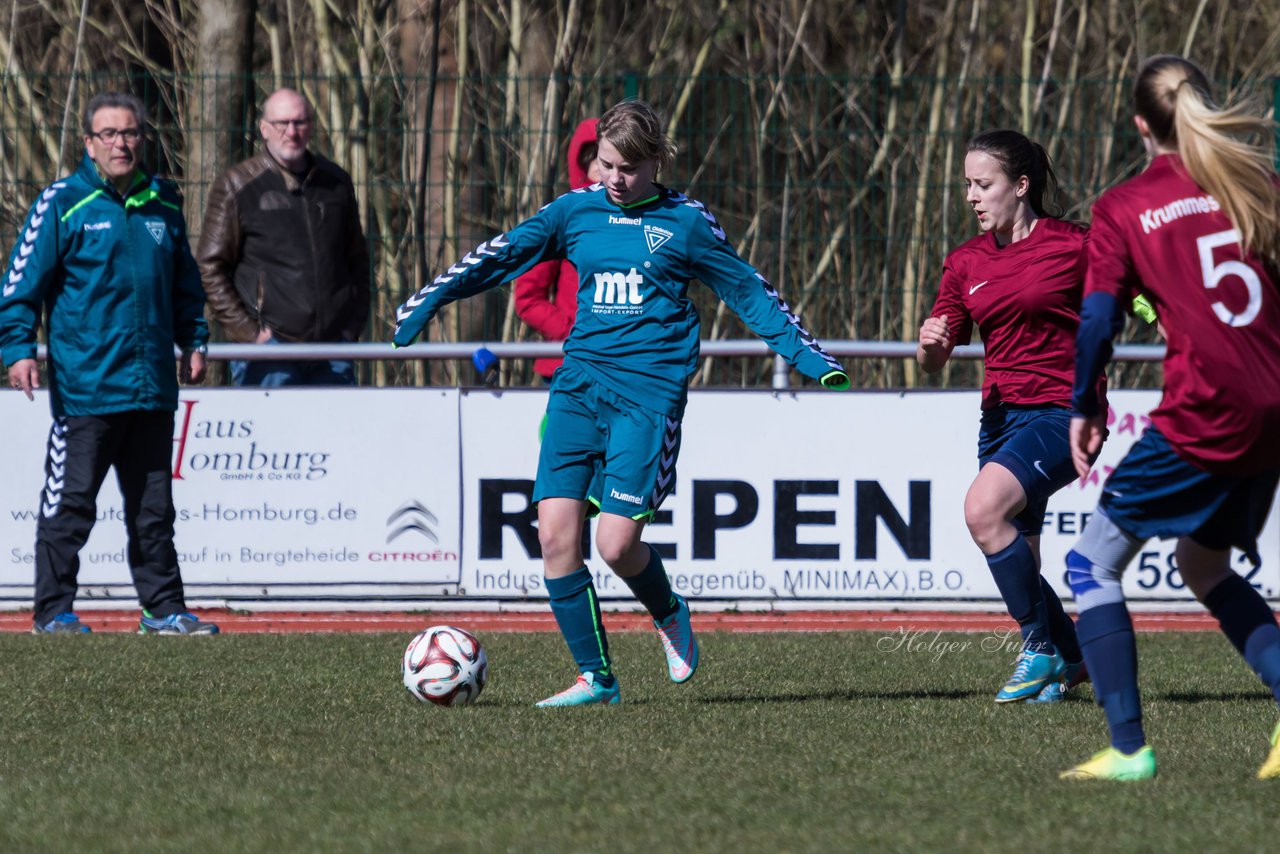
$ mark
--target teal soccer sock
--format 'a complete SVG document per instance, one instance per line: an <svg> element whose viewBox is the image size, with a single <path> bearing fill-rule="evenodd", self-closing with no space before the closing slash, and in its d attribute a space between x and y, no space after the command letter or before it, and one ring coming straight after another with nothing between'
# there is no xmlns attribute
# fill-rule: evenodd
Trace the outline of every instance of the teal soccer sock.
<svg viewBox="0 0 1280 854"><path fill-rule="evenodd" d="M661 558L652 546L648 546L650 554L650 558L644 569L638 575L622 578L637 599L643 604L655 621L660 622L676 611L677 604Z"/></svg>
<svg viewBox="0 0 1280 854"><path fill-rule="evenodd" d="M611 683L613 679L607 639L591 574L585 566L568 576L546 579L551 608L561 632L581 672L595 672L600 684Z"/></svg>

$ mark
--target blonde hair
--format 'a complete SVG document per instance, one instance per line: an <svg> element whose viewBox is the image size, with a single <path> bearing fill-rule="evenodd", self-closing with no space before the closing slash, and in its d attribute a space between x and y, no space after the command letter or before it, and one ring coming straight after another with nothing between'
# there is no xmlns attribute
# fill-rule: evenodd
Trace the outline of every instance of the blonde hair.
<svg viewBox="0 0 1280 854"><path fill-rule="evenodd" d="M639 100L626 100L616 104L604 113L598 122L597 133L599 139L607 139L628 162L633 163L653 159L657 160L659 171L671 164L677 152L677 147L664 131L660 115L649 103Z"/></svg>
<svg viewBox="0 0 1280 854"><path fill-rule="evenodd" d="M1280 195L1275 184L1276 177L1267 141L1271 140L1276 125L1248 102L1220 108L1211 98L1207 78L1197 65L1179 56L1159 55L1144 61L1136 79L1134 93L1136 109L1160 144L1175 144L1190 177L1219 202L1227 218L1240 233L1243 252L1254 250L1271 265L1280 264Z"/></svg>

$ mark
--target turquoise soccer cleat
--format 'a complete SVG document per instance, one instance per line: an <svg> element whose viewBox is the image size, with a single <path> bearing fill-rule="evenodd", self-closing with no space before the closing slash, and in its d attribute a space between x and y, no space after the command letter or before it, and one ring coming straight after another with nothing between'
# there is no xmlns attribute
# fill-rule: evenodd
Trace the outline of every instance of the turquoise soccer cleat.
<svg viewBox="0 0 1280 854"><path fill-rule="evenodd" d="M995 699L996 703L1007 703L1026 700L1039 694L1048 684L1060 681L1066 668L1066 663L1060 654L1056 652L1049 654L1023 651L1019 657L1013 674L997 694Z"/></svg>
<svg viewBox="0 0 1280 854"><path fill-rule="evenodd" d="M663 621L654 621L654 625L659 635L666 658L670 680L676 683L683 683L692 678L699 662L699 646L691 626L690 610L685 599L677 594L672 594L677 602L677 610Z"/></svg>
<svg viewBox="0 0 1280 854"><path fill-rule="evenodd" d="M535 707L546 708L591 705L610 705L620 703L620 687L615 677L612 686L606 687L597 684L595 672L588 672L579 675L574 684L567 689L537 703Z"/></svg>
<svg viewBox="0 0 1280 854"><path fill-rule="evenodd" d="M1060 680L1048 684L1037 694L1027 699L1027 703L1053 703L1060 702L1067 696L1071 689L1089 679L1084 663L1083 661L1075 663L1067 663L1062 676Z"/></svg>

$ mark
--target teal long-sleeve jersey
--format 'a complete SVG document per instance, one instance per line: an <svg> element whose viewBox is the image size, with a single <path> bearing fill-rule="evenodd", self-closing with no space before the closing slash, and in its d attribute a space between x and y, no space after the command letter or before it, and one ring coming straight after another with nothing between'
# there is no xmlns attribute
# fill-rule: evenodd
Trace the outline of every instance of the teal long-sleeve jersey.
<svg viewBox="0 0 1280 854"><path fill-rule="evenodd" d="M562 195L515 228L480 245L398 308L394 345L409 346L444 305L509 281L539 262L553 258L567 258L580 274L575 325L565 345L566 362L581 368L606 387L635 404L676 417L684 405L688 381L698 362L700 325L697 311L687 292L691 279L705 283L759 336L802 373L833 389L848 388L848 379L838 361L828 354L767 280L733 250L717 220L702 203L665 187L650 201L623 209L612 202L601 184Z"/></svg>

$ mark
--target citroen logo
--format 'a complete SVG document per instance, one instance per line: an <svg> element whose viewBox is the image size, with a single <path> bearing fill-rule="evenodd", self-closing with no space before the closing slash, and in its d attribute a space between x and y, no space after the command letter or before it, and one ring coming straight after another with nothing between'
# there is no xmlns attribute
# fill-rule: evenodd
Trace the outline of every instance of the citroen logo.
<svg viewBox="0 0 1280 854"><path fill-rule="evenodd" d="M401 536L415 531L435 544L439 542L435 529L438 525L438 519L431 511L415 500L410 500L393 512L387 519L388 533L386 540L388 544Z"/></svg>

